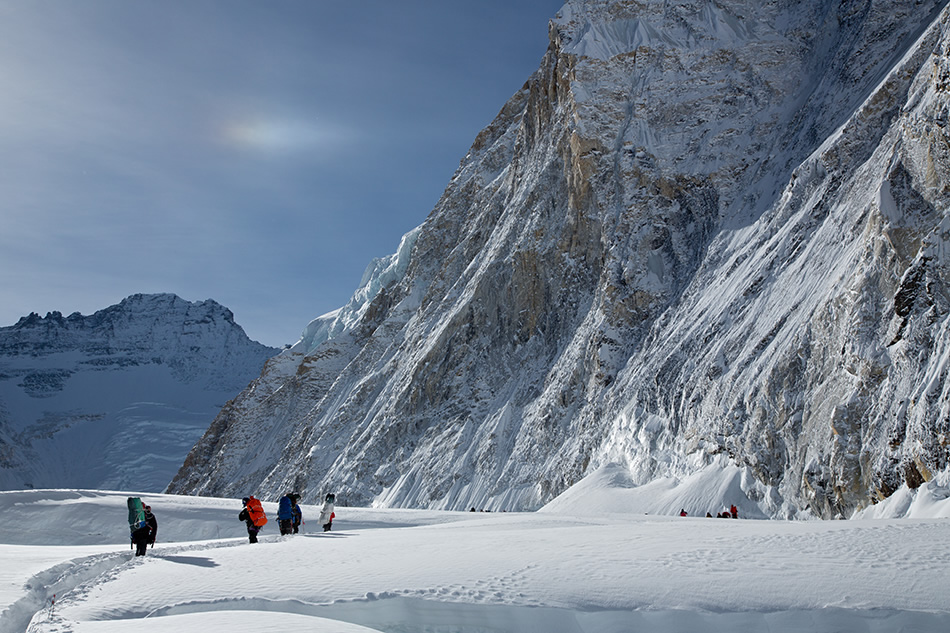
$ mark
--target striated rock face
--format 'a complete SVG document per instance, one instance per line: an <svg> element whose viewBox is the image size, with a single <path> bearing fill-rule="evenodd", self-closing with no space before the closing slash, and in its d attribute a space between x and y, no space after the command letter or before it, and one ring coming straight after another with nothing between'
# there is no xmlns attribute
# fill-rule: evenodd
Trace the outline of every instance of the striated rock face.
<svg viewBox="0 0 950 633"><path fill-rule="evenodd" d="M221 412L168 489L173 492L240 496L249 491L271 496L295 487L311 502L332 488L345 503L456 508L531 509L543 504L601 464L624 464L636 483L689 474L725 460L744 468L744 492L770 516L843 516L906 483L916 486L947 466L947 239L950 28L944 3L895 1L688 2L579 0L567 3L550 26L550 46L539 69L478 137L426 223L405 237L396 255L373 263L349 306L311 323L299 344L270 363L261 376Z"/></svg>
<svg viewBox="0 0 950 633"><path fill-rule="evenodd" d="M249 340L228 309L211 300L192 304L172 294L135 295L90 316L52 312L43 317L33 313L12 326L0 328L0 487L7 490L28 487L80 487L159 491L165 487L183 458L220 408L262 370L264 361L279 351Z"/></svg>

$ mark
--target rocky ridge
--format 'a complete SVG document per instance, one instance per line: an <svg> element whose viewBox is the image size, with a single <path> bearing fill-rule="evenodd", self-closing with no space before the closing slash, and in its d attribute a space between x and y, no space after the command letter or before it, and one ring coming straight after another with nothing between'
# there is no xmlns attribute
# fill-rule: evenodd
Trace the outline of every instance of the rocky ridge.
<svg viewBox="0 0 950 633"><path fill-rule="evenodd" d="M621 464L638 484L731 464L743 469L742 491L769 516L844 516L906 484L914 486L947 467L946 269L948 16L944 2L739 1L693 2L578 0L567 3L550 26L550 46L539 69L477 138L434 210L391 259L377 261L349 306L319 321L219 415L171 484L169 491L219 495L276 494L292 486L312 501L331 488L350 504L536 509L600 465Z"/></svg>

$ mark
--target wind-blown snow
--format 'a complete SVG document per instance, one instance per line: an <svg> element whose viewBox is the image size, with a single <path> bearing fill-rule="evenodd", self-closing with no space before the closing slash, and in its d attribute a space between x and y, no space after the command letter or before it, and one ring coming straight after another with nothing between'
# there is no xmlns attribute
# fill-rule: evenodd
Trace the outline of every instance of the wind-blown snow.
<svg viewBox="0 0 950 633"><path fill-rule="evenodd" d="M299 341L291 347L287 355L312 353L319 345L355 327L381 290L401 281L409 264L410 254L420 230L419 226L403 236L396 252L389 256L374 259L366 268L358 288L345 306L313 320L303 332Z"/></svg>
<svg viewBox="0 0 950 633"><path fill-rule="evenodd" d="M249 627L283 631L492 632L595 633L768 630L772 633L854 631L945 631L950 625L950 556L941 544L950 539L950 520L924 517L948 514L950 502L945 499L916 506L917 518L796 522L666 517L642 514L629 501L630 487L607 468L587 478L540 513L475 513L338 507L333 532L323 533L307 522L300 535L279 537L273 524L276 502L264 503L271 519L258 545L248 545L237 500L145 494L159 522L158 544L137 560L127 545L125 493L101 491L33 491L0 493L0 633L148 631L217 632ZM723 491L698 480L692 484L697 497L713 500ZM641 503L662 507L663 491L640 490ZM304 520L315 518L320 507L304 505Z"/></svg>

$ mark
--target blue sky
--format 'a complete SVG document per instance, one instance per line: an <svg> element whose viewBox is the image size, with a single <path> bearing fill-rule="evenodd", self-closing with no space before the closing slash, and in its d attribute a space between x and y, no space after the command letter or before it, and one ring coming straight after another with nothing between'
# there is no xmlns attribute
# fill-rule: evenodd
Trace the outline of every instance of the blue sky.
<svg viewBox="0 0 950 633"><path fill-rule="evenodd" d="M137 292L173 292L189 300L214 299L231 308L251 338L274 346L294 342L310 320L345 303L371 259L394 251L402 234L424 221L477 134L538 67L547 45L547 24L561 6L561 0L398 1L250 0L24 0L0 4L0 288L0 325L11 325L30 312L92 313Z"/></svg>

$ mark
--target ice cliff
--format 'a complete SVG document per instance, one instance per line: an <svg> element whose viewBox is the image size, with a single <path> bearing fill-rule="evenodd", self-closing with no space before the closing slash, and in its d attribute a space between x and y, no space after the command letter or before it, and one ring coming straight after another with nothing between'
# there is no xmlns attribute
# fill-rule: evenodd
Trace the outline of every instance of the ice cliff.
<svg viewBox="0 0 950 633"><path fill-rule="evenodd" d="M624 467L634 485L686 477L708 468L740 468L743 492L768 516L846 516L903 486L916 486L948 467L948 205L950 82L950 25L946 3L924 0L768 1L571 0L550 23L550 46L537 71L477 138L432 213L392 257L374 262L349 305L310 324L301 342L271 362L261 376L223 409L172 482L171 492L241 496L250 491L272 496L295 487L311 502L330 489L347 503L444 508L535 509L601 465Z"/></svg>

